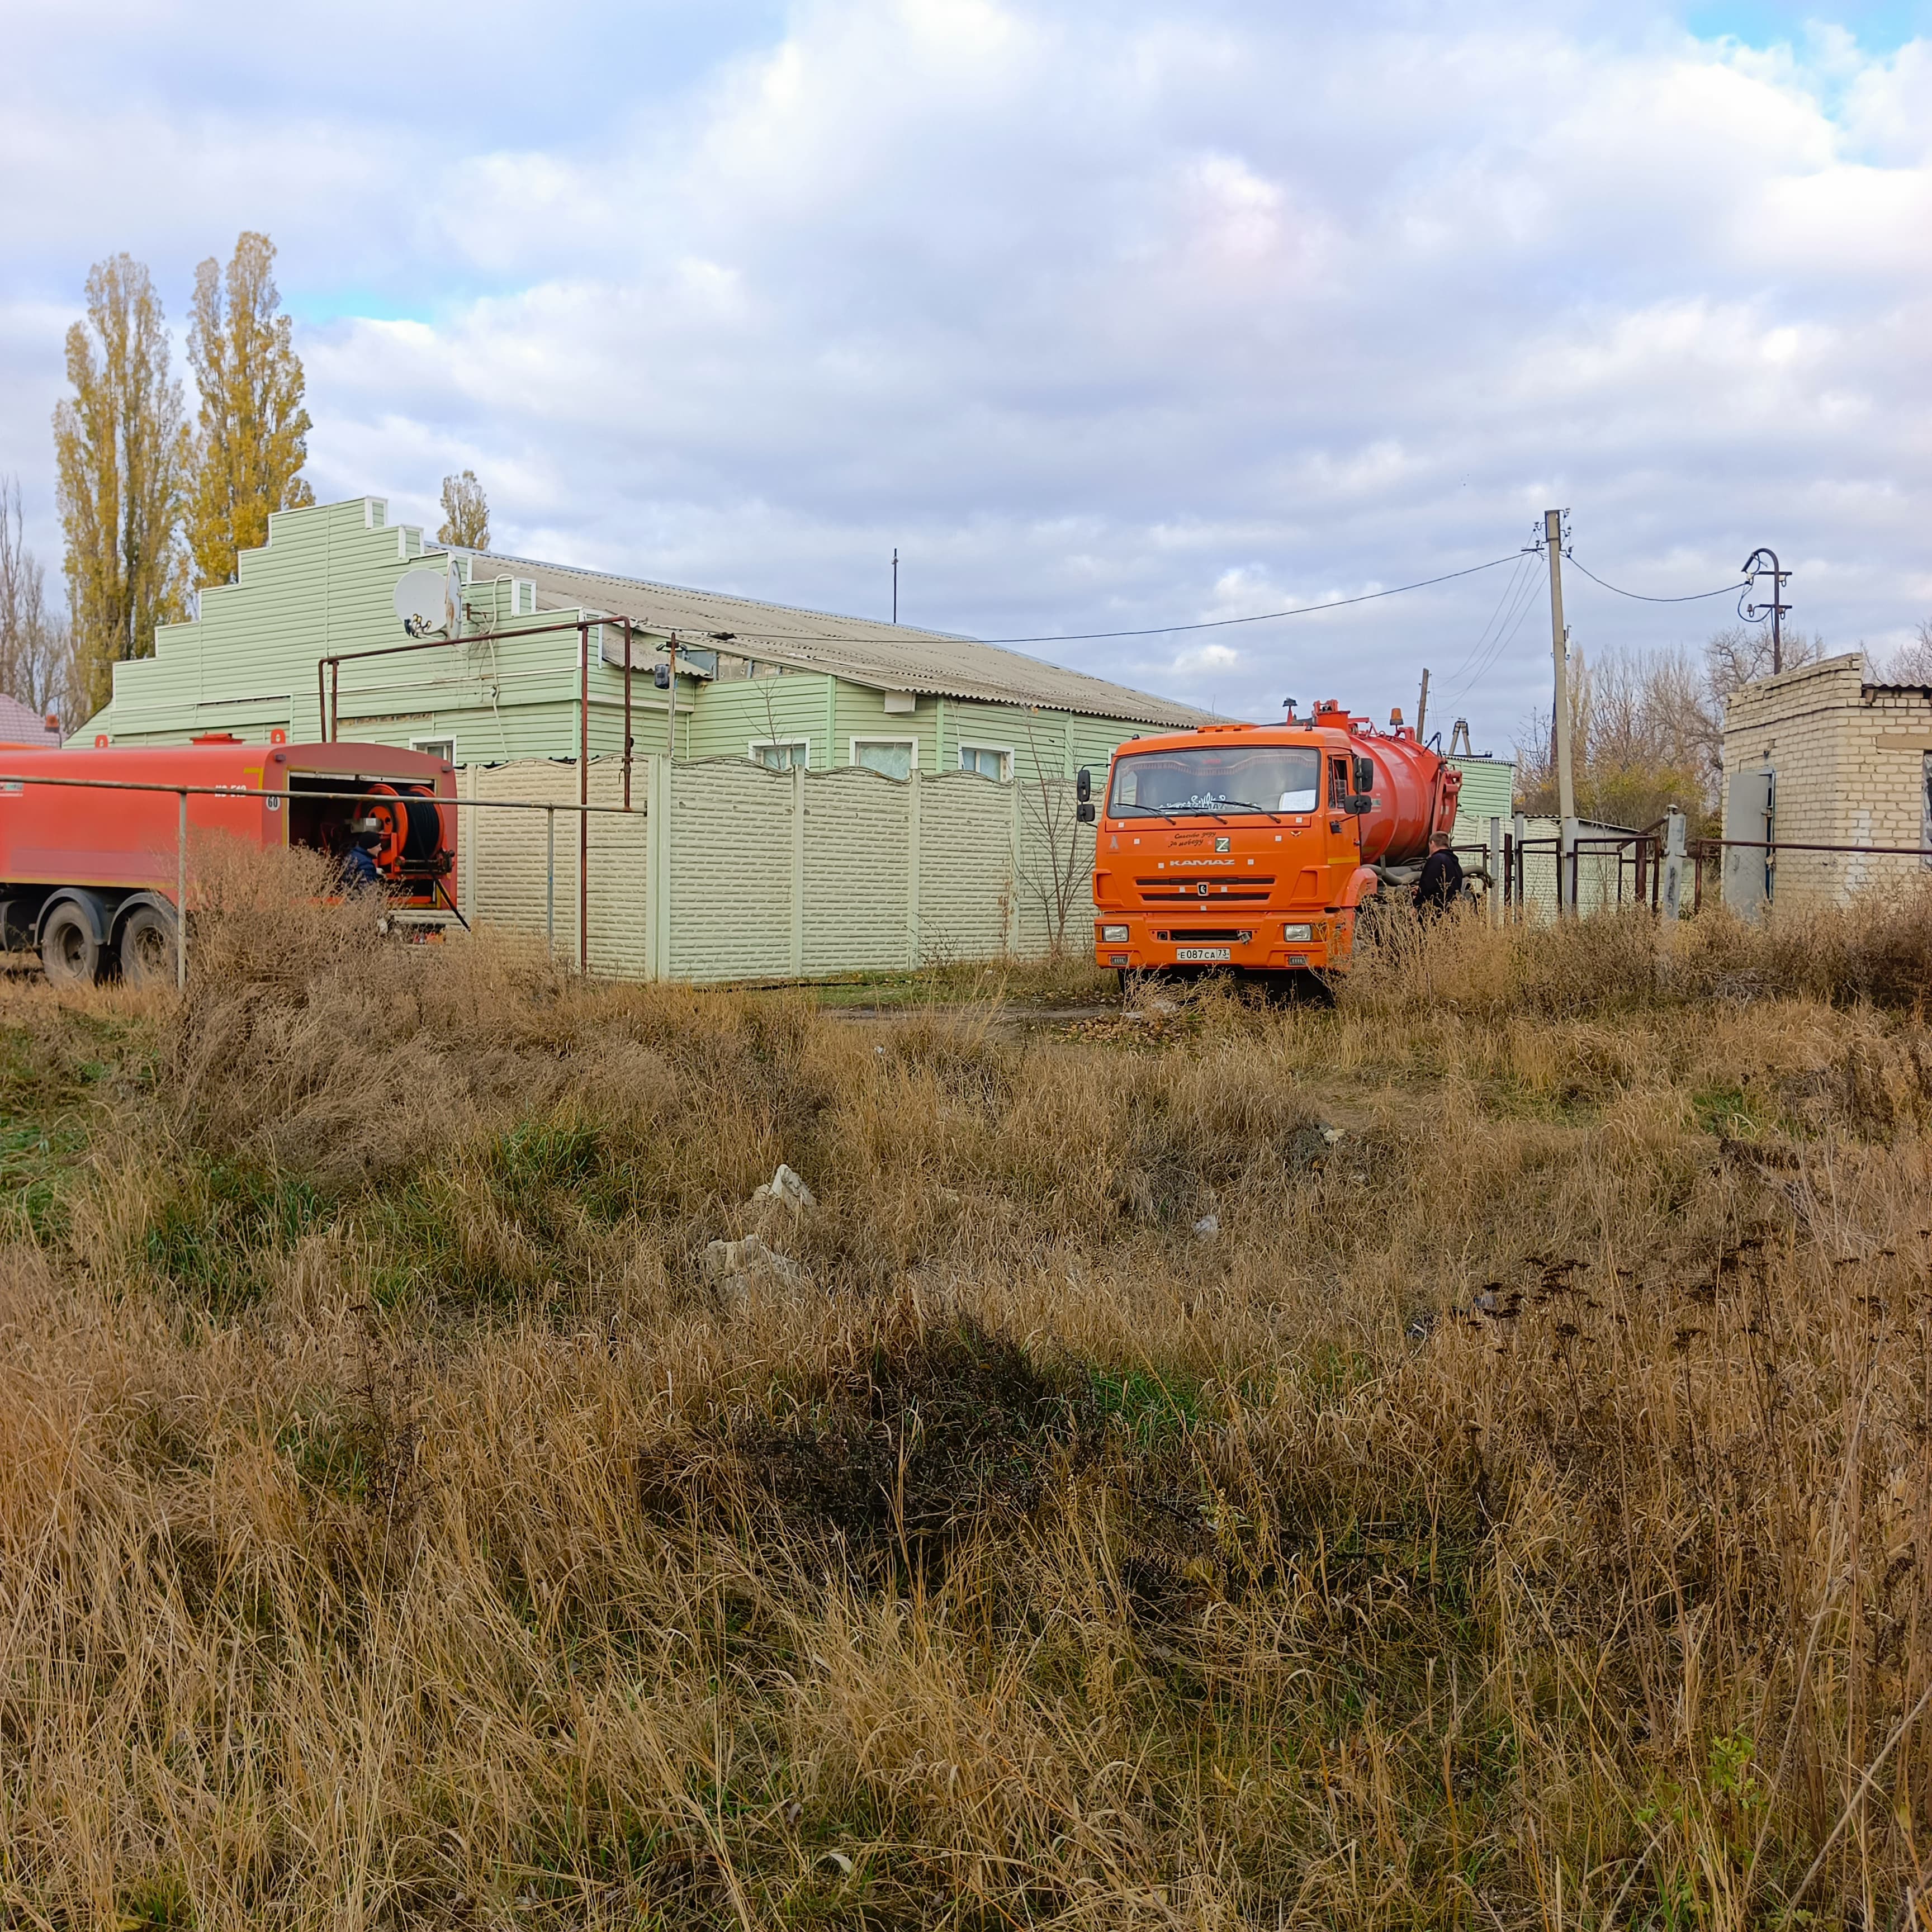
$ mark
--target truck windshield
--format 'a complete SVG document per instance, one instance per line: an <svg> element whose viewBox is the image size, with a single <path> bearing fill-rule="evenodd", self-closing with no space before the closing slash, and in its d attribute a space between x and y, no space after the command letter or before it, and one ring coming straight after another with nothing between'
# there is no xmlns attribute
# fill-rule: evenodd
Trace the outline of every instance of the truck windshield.
<svg viewBox="0 0 1932 1932"><path fill-rule="evenodd" d="M1108 809L1110 815L1222 815L1244 812L1313 812L1317 808L1322 755L1314 748L1231 745L1200 746L1119 757L1115 762Z"/></svg>

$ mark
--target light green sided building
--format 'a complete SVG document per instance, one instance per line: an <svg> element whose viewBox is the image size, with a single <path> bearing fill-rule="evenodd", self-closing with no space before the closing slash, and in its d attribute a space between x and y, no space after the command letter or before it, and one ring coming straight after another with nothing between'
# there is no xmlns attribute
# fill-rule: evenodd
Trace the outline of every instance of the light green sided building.
<svg viewBox="0 0 1932 1932"><path fill-rule="evenodd" d="M1508 830L1514 811L1514 761L1486 756L1463 754L1450 760L1463 775L1453 836L1458 845L1482 846L1488 838L1491 818L1499 818Z"/></svg>
<svg viewBox="0 0 1932 1932"><path fill-rule="evenodd" d="M79 742L170 743L220 730L249 741L323 736L322 686L333 685L335 736L438 750L459 766L577 757L585 733L594 760L622 755L626 637L614 619L632 620L632 737L637 753L663 752L674 730L676 759L744 758L775 769L865 767L892 777L971 771L1000 782L1070 777L1138 733L1191 726L1211 715L974 640L519 559L426 545L419 527L389 524L382 499L370 497L275 514L266 547L242 554L236 583L202 591L196 620L160 629L153 656L116 665L112 702L84 728ZM458 614L430 634L434 646L392 656L355 656L410 642L396 606L399 579L424 571L442 573ZM676 637L675 690L653 685ZM580 651L588 646L588 702Z"/></svg>

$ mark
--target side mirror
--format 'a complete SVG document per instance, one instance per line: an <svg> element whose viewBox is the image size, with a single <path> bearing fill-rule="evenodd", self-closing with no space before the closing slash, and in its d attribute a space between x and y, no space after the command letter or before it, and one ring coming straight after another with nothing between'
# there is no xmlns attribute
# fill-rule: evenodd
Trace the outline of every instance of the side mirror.
<svg viewBox="0 0 1932 1932"><path fill-rule="evenodd" d="M1372 795L1364 793L1349 794L1343 801L1343 810L1349 814L1359 817L1368 814L1372 808L1375 802Z"/></svg>
<svg viewBox="0 0 1932 1932"><path fill-rule="evenodd" d="M671 687L672 674L669 664L660 663L653 667L652 680L655 688L660 690L668 690Z"/></svg>
<svg viewBox="0 0 1932 1932"><path fill-rule="evenodd" d="M1092 775L1090 769L1082 766L1077 772L1076 782L1076 799L1084 804L1090 800L1092 794Z"/></svg>
<svg viewBox="0 0 1932 1932"><path fill-rule="evenodd" d="M1095 822L1096 816L1096 807L1090 800L1081 800L1076 804L1076 817L1078 823L1091 824Z"/></svg>

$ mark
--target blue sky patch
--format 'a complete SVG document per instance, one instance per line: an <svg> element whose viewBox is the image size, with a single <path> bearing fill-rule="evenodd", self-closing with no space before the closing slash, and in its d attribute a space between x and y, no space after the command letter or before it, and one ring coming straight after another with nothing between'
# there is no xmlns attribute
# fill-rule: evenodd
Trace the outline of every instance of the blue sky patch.
<svg viewBox="0 0 1932 1932"><path fill-rule="evenodd" d="M1712 4L1688 7L1684 15L1687 26L1701 38L1731 37L1754 46L1766 47L1783 41L1802 45L1808 26L1838 26L1849 32L1868 53L1888 53L1915 38L1932 34L1932 0L1842 0L1823 6L1796 4L1794 0L1713 0Z"/></svg>

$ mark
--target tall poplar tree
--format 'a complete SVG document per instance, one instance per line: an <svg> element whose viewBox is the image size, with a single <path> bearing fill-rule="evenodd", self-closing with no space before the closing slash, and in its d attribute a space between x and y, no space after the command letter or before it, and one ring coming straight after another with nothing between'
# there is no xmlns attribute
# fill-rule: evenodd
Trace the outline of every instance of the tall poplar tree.
<svg viewBox="0 0 1932 1932"><path fill-rule="evenodd" d="M458 474L444 477L440 501L445 515L436 538L440 543L464 548L487 551L489 541L488 508L485 494L473 470L466 470Z"/></svg>
<svg viewBox="0 0 1932 1932"><path fill-rule="evenodd" d="M313 504L314 492L301 476L311 420L303 406L304 376L272 272L276 250L266 235L244 230L224 273L214 257L202 262L196 271L188 350L201 398L187 514L188 535L197 583L206 586L233 580L239 550L263 545L272 512Z"/></svg>
<svg viewBox="0 0 1932 1932"><path fill-rule="evenodd" d="M65 542L64 562L80 696L91 712L111 698L112 664L152 653L155 626L185 614L185 562L178 533L190 448L178 383L170 378L162 306L146 267L123 253L93 266L86 283L87 320L72 325L65 340L67 374L74 393L57 406L53 418L58 508Z"/></svg>

